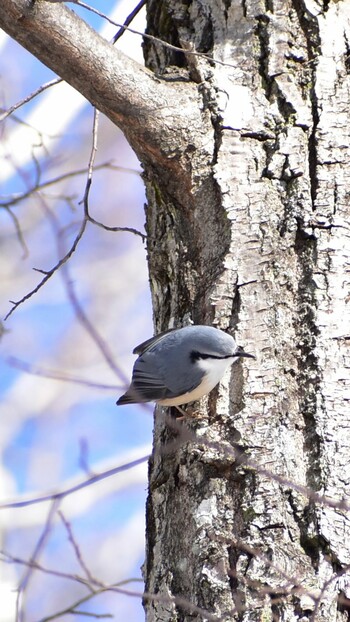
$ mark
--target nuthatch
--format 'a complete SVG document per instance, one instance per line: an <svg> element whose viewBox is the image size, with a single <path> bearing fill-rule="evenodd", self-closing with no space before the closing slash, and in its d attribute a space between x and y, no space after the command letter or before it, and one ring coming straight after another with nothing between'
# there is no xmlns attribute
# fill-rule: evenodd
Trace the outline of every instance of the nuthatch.
<svg viewBox="0 0 350 622"><path fill-rule="evenodd" d="M210 392L220 381L228 367L241 357L256 358L238 346L232 336L216 328L202 325L193 325L164 332L155 336L136 347L132 352L139 355L134 365L131 384L126 393L118 399L117 405L148 402L152 401L165 406L179 406L199 399Z"/></svg>

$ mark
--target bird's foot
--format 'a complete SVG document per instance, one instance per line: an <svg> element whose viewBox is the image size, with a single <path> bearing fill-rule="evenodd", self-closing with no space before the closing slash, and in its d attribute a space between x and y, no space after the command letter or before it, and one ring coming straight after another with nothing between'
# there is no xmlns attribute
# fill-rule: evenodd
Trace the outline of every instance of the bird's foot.
<svg viewBox="0 0 350 622"><path fill-rule="evenodd" d="M179 406L175 406L175 408L179 411L180 415L176 417L177 422L178 421L182 421L186 419L191 419L195 418L198 419L202 417L204 415L200 411L190 406L188 406L186 410L185 410Z"/></svg>

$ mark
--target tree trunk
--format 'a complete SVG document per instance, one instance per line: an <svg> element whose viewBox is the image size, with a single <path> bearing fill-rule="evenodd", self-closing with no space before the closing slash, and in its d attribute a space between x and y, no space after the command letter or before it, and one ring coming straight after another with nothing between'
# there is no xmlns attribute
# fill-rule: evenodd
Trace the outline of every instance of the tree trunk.
<svg viewBox="0 0 350 622"><path fill-rule="evenodd" d="M145 50L148 67L170 79L187 74L197 83L204 109L210 112L211 124L204 142L212 156L207 168L192 167L190 185L175 177L176 193L156 170L147 173L149 258L156 327L160 330L191 320L234 329L237 341L258 358L236 365L213 394L201 403L201 417L196 417L180 431L156 414L147 515L146 606L148 622L183 620L348 620L349 598L350 526L348 508L340 502L349 500L350 467L349 436L349 318L349 136L350 116L349 80L350 2L267 2L267 11L261 2L148 1L148 32L177 45L211 54L222 63L214 64L192 55L185 57L146 40Z"/></svg>
<svg viewBox="0 0 350 622"><path fill-rule="evenodd" d="M211 395L200 402L200 414L181 424L157 411L147 513L146 606L148 622L219 620L344 621L349 619L350 525L349 521L350 439L347 417L349 400L349 246L350 4L347 0L291 0L260 2L256 0L148 0L148 32L186 50L186 55L149 40L144 43L148 72L105 43L66 7L41 0L1 0L0 26L83 94L123 129L145 167L149 269L157 331L193 321L233 329L238 342L258 358L237 364ZM193 50L213 56L216 62L192 54Z"/></svg>

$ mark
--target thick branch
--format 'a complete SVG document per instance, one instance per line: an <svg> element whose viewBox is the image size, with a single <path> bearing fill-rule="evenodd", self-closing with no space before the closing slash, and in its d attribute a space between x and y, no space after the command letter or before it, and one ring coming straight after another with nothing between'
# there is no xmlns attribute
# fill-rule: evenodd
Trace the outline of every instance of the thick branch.
<svg viewBox="0 0 350 622"><path fill-rule="evenodd" d="M203 120L198 103L198 94L194 83L165 82L115 48L101 37L71 10L61 3L54 4L39 0L32 2L28 0L2 0L0 4L0 26L12 37L77 90L113 122L120 127L141 159L155 161L171 168L171 161L184 153L183 145L193 144L193 136L203 136ZM189 171L189 156L183 163L183 168ZM187 140L191 131L191 141Z"/></svg>

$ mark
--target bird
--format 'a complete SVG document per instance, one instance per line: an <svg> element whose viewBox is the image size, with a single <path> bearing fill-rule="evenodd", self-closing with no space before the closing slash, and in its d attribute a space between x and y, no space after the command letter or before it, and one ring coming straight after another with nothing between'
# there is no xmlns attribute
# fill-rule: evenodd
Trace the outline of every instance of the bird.
<svg viewBox="0 0 350 622"><path fill-rule="evenodd" d="M240 358L255 358L255 356L244 351L242 347L237 345L233 337L229 334L219 329L205 325L192 325L163 332L147 340L134 348L133 353L139 355L133 367L132 378L129 388L116 402L118 406L127 404L153 402L163 406L174 406L184 415L180 406L197 400L209 393L220 381L228 367Z"/></svg>

